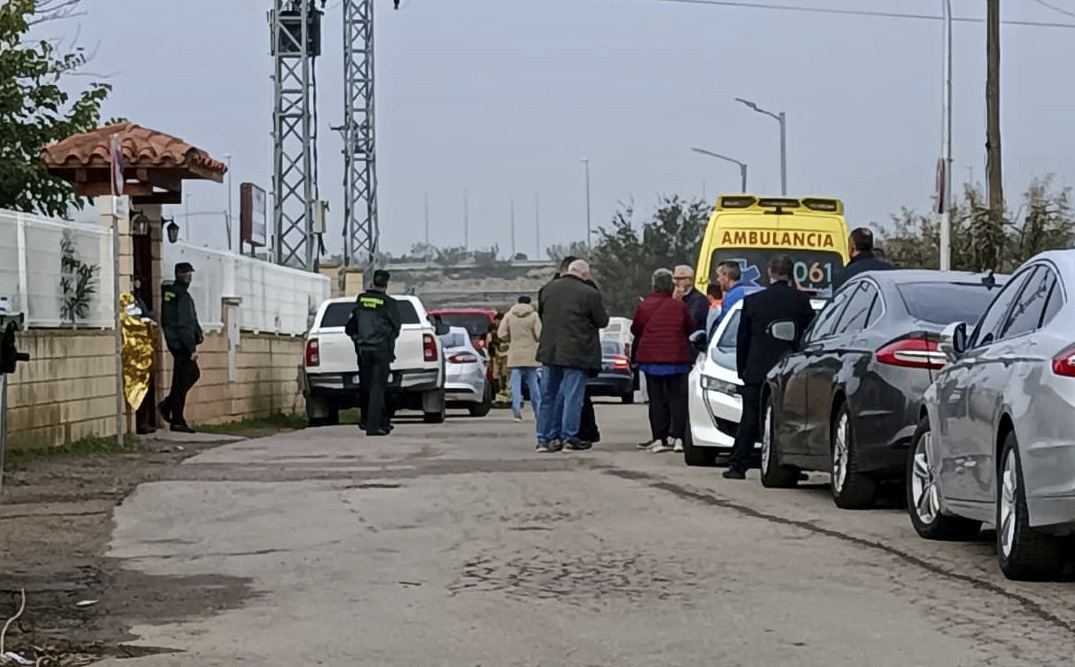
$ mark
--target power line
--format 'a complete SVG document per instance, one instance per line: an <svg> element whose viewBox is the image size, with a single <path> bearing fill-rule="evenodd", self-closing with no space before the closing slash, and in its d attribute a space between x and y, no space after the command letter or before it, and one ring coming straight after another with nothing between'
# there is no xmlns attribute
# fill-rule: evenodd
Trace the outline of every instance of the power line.
<svg viewBox="0 0 1075 667"><path fill-rule="evenodd" d="M942 17L938 15L905 13L870 10L841 9L781 4L772 4L739 0L648 0L654 2L706 5L729 7L818 14L900 19L941 21ZM1004 25L1043 28L1075 29L1075 24L1016 20L1005 20ZM984 24L986 19L969 17L954 17L953 22ZM1037 0L1040 4L1046 4L1041 0Z"/></svg>
<svg viewBox="0 0 1075 667"><path fill-rule="evenodd" d="M1033 0L1038 4L1046 8L1054 11L1061 14L1071 17L1075 17L1075 12L1054 5L1044 0Z"/></svg>

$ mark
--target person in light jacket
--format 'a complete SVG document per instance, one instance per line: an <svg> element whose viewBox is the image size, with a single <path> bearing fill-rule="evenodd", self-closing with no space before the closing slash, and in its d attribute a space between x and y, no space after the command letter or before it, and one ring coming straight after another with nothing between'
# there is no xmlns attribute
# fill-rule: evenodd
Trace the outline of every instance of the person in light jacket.
<svg viewBox="0 0 1075 667"><path fill-rule="evenodd" d="M509 343L507 358L507 364L510 374L512 407L515 421L522 422L522 389L525 382L529 392L530 401L536 417L540 411L540 386L538 372L540 364L537 360L537 352L542 330L541 320L533 307L529 296L520 296L516 305L512 307L502 320L498 330L498 337Z"/></svg>

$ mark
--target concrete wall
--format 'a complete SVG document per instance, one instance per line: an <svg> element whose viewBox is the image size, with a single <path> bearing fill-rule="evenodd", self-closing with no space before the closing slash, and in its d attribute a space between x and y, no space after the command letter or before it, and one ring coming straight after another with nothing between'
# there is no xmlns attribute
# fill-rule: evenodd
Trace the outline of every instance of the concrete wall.
<svg viewBox="0 0 1075 667"><path fill-rule="evenodd" d="M115 386L114 339L111 331L54 330L40 329L18 334L19 350L30 353L32 361L20 364L16 373L8 378L8 448L31 448L61 446L89 437L103 437L115 435ZM192 425L227 422L279 413L300 413L304 405L299 387L299 368L302 362L303 338L242 332L236 355L236 381L229 381L227 336L221 332L209 332L200 351L201 380L188 397L187 419ZM145 399L159 402L167 392L171 379L171 358L166 352L158 365L157 396Z"/></svg>

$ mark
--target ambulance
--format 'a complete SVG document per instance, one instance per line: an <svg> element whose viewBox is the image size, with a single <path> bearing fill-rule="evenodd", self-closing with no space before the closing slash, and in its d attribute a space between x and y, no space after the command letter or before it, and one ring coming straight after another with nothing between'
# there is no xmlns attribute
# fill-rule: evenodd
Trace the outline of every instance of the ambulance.
<svg viewBox="0 0 1075 667"><path fill-rule="evenodd" d="M708 224L700 249L696 274L698 289L704 293L708 284L717 280L717 267L721 262L732 261L740 265L743 285L763 287L769 284L767 264L775 255L786 254L793 260L793 279L798 287L811 293L814 297L824 299L832 297L833 280L848 262L848 226L843 215L843 203L837 199L813 197L799 198L777 197L760 197L749 195L726 195L719 198Z"/></svg>

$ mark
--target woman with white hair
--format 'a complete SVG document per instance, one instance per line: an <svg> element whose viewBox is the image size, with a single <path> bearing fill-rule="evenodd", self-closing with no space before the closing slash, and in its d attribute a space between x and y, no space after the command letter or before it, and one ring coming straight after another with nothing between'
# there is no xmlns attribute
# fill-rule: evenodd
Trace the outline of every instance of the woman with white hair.
<svg viewBox="0 0 1075 667"><path fill-rule="evenodd" d="M640 370L645 373L649 396L649 416L652 440L639 446L652 452L682 451L687 425L688 376L691 366L691 352L688 340L696 325L687 305L682 300L674 298L675 285L672 272L666 269L659 269L652 275L653 292L638 305L631 330L637 341L637 360Z"/></svg>

